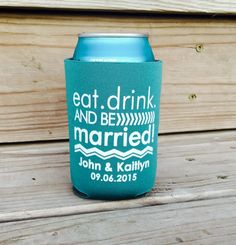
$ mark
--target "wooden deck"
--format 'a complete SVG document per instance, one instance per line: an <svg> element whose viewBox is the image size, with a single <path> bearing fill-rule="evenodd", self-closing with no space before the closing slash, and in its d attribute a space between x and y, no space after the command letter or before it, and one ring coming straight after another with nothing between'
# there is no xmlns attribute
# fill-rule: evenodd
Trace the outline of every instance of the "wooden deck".
<svg viewBox="0 0 236 245"><path fill-rule="evenodd" d="M80 0L5 0L0 2L0 197L0 245L44 245L117 244L168 245L172 244L201 245L236 245L236 48L236 3L232 0L188 0L155 0L88 1ZM156 57L164 61L163 72L163 83L160 112L159 151L157 180L152 192L141 198L129 200L117 201L90 200L79 197L73 193L70 179L64 69L63 60L72 55L77 39L77 35L82 32L133 32L149 34L150 42Z"/></svg>
<svg viewBox="0 0 236 245"><path fill-rule="evenodd" d="M80 198L73 194L69 174L68 142L27 143L2 145L0 149L0 191L1 195L0 210L0 244L139 244L174 244L178 243L193 244L233 244L236 237L236 214L235 210L236 200L236 131L230 131L182 134L160 136L159 163L157 183L153 191L144 197L136 199L120 201L96 201Z"/></svg>

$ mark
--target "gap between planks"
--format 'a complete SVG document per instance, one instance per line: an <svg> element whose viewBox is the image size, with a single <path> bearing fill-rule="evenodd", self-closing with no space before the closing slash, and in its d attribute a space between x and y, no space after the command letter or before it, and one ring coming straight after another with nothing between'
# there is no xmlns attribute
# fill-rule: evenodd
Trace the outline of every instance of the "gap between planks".
<svg viewBox="0 0 236 245"><path fill-rule="evenodd" d="M233 133L236 129L236 128L230 128L226 129L215 129L196 131L172 132L162 132L158 133L158 137L168 136L177 135L190 135L194 134L203 135L206 133L230 132L232 131ZM0 147L3 146L15 146L19 145L40 144L57 143L62 142L66 143L67 141L69 144L69 140L66 138L62 139L59 139L43 140L27 141L5 142L0 142Z"/></svg>
<svg viewBox="0 0 236 245"><path fill-rule="evenodd" d="M77 0L64 0L60 1L56 0L52 0L48 1L44 0L2 0L0 3L0 7L28 8L35 9L35 8L46 9L57 9L80 10L94 10L107 11L130 12L169 13L196 14L236 14L236 6L235 1L231 0L220 0L222 1L206 0L197 1L191 0L186 1L178 0L163 0L159 1L149 0L131 0L127 1L123 0L117 1L105 0L107 1L95 0L91 1Z"/></svg>

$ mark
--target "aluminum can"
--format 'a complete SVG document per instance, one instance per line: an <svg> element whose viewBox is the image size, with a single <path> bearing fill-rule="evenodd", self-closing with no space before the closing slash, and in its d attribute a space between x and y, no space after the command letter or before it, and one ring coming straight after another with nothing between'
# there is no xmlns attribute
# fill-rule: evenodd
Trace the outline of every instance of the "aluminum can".
<svg viewBox="0 0 236 245"><path fill-rule="evenodd" d="M87 34L83 34L79 35L78 41L73 57L74 60L78 60L90 62L143 62L154 61L154 56L146 34L138 34L130 33L132 34L106 33L91 33Z"/></svg>
<svg viewBox="0 0 236 245"><path fill-rule="evenodd" d="M76 193L84 197L95 199L121 199L134 198L149 192L154 185L156 177L157 161L157 143L159 119L159 113L161 82L161 61L156 61L153 52L146 34L122 33L88 33L79 35L78 41L72 58L65 60L67 105L68 111L70 150L70 170L73 187Z"/></svg>

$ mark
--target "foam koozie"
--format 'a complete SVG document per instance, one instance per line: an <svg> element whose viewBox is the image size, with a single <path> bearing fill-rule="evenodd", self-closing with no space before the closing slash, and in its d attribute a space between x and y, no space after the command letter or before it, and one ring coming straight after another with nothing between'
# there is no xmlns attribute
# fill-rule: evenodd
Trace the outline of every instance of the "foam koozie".
<svg viewBox="0 0 236 245"><path fill-rule="evenodd" d="M79 192L84 193L88 198L111 199L122 199L134 197L150 191L155 182L157 163L157 152L160 98L162 70L162 61L137 63L85 62L69 59L65 59L66 83L66 90L69 126L70 154L70 161L71 177L73 185Z"/></svg>

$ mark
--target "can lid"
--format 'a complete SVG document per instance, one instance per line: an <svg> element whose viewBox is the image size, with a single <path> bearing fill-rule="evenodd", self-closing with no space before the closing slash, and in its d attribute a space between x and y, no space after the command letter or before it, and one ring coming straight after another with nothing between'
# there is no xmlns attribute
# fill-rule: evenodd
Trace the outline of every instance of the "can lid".
<svg viewBox="0 0 236 245"><path fill-rule="evenodd" d="M148 34L140 33L82 33L78 35L80 36L78 37L148 37Z"/></svg>

